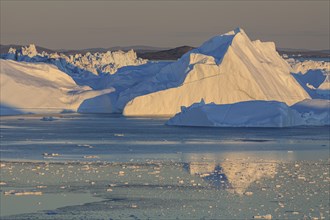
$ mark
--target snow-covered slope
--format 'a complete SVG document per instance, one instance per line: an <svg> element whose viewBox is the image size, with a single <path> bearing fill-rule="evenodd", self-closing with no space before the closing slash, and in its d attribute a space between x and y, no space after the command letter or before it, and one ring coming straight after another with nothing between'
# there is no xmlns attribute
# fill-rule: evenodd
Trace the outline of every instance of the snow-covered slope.
<svg viewBox="0 0 330 220"><path fill-rule="evenodd" d="M181 112L176 115L167 122L168 125L187 126L198 126L221 127L287 127L305 125L330 125L329 115L330 115L330 100L305 100L290 107L283 103L275 101L253 101L241 102L233 104L217 105L213 103L207 104L202 101L187 108L183 107Z"/></svg>
<svg viewBox="0 0 330 220"><path fill-rule="evenodd" d="M94 90L87 86L78 86L72 78L53 65L41 63L37 64L33 63L18 62L9 60L0 60L1 64L0 79L1 88L0 105L1 115L29 113L60 112L64 110L69 110L76 111L84 101L101 95L110 93L115 90L112 88L98 91ZM88 108L91 113L95 110L95 106L89 106Z"/></svg>
<svg viewBox="0 0 330 220"><path fill-rule="evenodd" d="M251 41L241 28L223 35L217 36L204 43L202 46L189 52L176 62L168 65L161 69L150 81L148 87L157 87L159 91L150 89L151 94L146 93L139 96L130 101L125 107L123 113L126 115L173 115L180 111L180 106L188 106L203 99L208 103L213 102L220 104L224 104L233 103L250 100L275 100L284 102L290 105L310 97L307 93L290 74L291 68L288 63L279 56L275 49L274 43L263 43L259 41ZM135 94L135 89L133 86L130 93Z"/></svg>

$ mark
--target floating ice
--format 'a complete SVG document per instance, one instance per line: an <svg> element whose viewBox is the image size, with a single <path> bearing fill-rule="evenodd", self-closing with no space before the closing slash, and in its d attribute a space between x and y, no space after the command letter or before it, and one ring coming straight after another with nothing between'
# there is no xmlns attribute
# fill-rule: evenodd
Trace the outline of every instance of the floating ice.
<svg viewBox="0 0 330 220"><path fill-rule="evenodd" d="M306 125L329 125L330 123L329 117L330 113L330 100L305 100L290 107L284 103L273 101L251 101L235 103L234 104L218 105L213 103L207 104L203 100L199 103L196 103L189 107L182 107L182 111L166 122L167 125L187 126L200 126L223 127L286 127Z"/></svg>

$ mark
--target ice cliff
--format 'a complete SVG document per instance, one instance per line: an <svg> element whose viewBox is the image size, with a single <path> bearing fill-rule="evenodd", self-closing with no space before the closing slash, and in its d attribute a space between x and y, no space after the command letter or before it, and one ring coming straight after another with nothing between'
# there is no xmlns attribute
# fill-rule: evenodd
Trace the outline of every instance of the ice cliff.
<svg viewBox="0 0 330 220"><path fill-rule="evenodd" d="M174 117L167 121L167 125L186 126L224 127L287 127L313 125L330 125L329 115L330 116L330 100L305 100L290 107L284 103L275 101L251 101L220 105L212 103L206 104L203 100L199 103L196 103L187 108L183 106L180 113L176 114Z"/></svg>

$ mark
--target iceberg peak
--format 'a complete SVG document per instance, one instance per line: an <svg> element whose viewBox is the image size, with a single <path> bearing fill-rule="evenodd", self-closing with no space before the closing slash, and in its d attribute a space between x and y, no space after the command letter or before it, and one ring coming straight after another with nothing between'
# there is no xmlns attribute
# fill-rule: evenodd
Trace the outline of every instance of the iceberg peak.
<svg viewBox="0 0 330 220"><path fill-rule="evenodd" d="M235 28L235 29L228 32L224 34L219 35L221 36L230 35L235 35L241 33L246 34L244 30L242 28L239 27Z"/></svg>
<svg viewBox="0 0 330 220"><path fill-rule="evenodd" d="M196 49L191 51L190 53L198 53L214 57L215 59L217 64L219 64L227 52L228 48L236 41L238 40L239 41L243 39L244 42L248 42L251 41L246 34L243 29L238 27L238 28L224 34L218 35L211 38L205 42L199 47ZM242 43L238 43L239 45Z"/></svg>
<svg viewBox="0 0 330 220"><path fill-rule="evenodd" d="M236 33L234 34L241 33L245 33L245 32L242 28L238 27L236 28L235 28L234 32Z"/></svg>
<svg viewBox="0 0 330 220"><path fill-rule="evenodd" d="M37 55L38 53L35 45L33 44L28 45L30 46L26 46L22 47L22 55L29 56L29 57L33 57Z"/></svg>

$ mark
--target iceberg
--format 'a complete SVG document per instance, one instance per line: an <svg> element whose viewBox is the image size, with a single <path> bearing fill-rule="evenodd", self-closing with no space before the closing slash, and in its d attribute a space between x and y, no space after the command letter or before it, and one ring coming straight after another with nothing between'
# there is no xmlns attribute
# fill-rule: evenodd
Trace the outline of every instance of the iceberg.
<svg viewBox="0 0 330 220"><path fill-rule="evenodd" d="M290 107L300 113L301 117L305 120L305 125L330 125L330 100L322 99L306 99Z"/></svg>
<svg viewBox="0 0 330 220"><path fill-rule="evenodd" d="M288 127L292 126L303 125L303 121L298 112L288 107L285 103L274 101L248 101L231 104L218 105L214 103L206 104L203 99L200 103L196 103L189 107L182 107L182 111L166 122L167 125L190 126L224 127Z"/></svg>
<svg viewBox="0 0 330 220"><path fill-rule="evenodd" d="M297 81L305 90L309 94L311 98L316 99L329 99L330 97L330 84L329 79L330 73L326 73L321 70L317 69L313 69L309 70L305 73L292 73L292 74Z"/></svg>
<svg viewBox="0 0 330 220"><path fill-rule="evenodd" d="M312 98L329 99L329 77L324 74L324 64L315 64L320 70L310 70L305 73L290 74L295 70L276 52L275 44L271 42L251 41L241 27L227 33L212 38L204 43L199 47L188 52L176 61L157 62L140 59L133 50L126 52L119 51L115 52L78 54L67 56L63 54L38 52L34 44L17 50L11 48L7 54L1 54L1 69L1 106L2 112L18 113L25 109L61 109L67 111L76 111L84 113L122 113L127 116L151 115L156 116L172 116L181 111L181 106L189 106L203 99L207 103L214 103L218 105L231 104L248 101L278 101L290 106L303 100ZM315 68L311 63L308 68Z"/></svg>
<svg viewBox="0 0 330 220"><path fill-rule="evenodd" d="M43 62L48 63L57 64L56 60L62 60L62 64L66 63L68 66L71 65L75 67L92 73L96 75L101 74L113 74L120 68L126 66L134 66L144 64L148 61L145 59L138 58L136 53L132 50L127 52L119 51L113 51L115 52L108 51L104 53L93 53L88 52L83 55L81 54L69 55L54 53L50 53L44 52L38 53L35 44L31 44L28 46L23 46L21 49L17 50L13 48L10 48L7 54L2 54L1 57L3 59L7 59L19 61L34 62Z"/></svg>
<svg viewBox="0 0 330 220"><path fill-rule="evenodd" d="M276 51L274 43L257 41L251 41L243 30L239 28L235 30L212 38L199 47L187 53L179 60L164 67L150 80L149 87L155 87L144 94L135 91L143 87L141 83L137 89L136 87L130 88L132 94L138 94L134 97L126 105L123 110L123 114L128 116L151 115L173 115L179 112L181 106L189 106L203 99L208 103L213 102L217 104L228 104L252 100L275 100L291 105L302 100L310 98L309 94L306 92L290 73L291 67Z"/></svg>
<svg viewBox="0 0 330 220"><path fill-rule="evenodd" d="M294 73L300 73L304 74L308 72L310 70L320 70L324 72L330 72L330 69L329 60L327 61L314 61L312 60L298 61L292 58L289 59L287 59L287 62L291 65L293 74Z"/></svg>
<svg viewBox="0 0 330 220"><path fill-rule="evenodd" d="M322 84L317 88L316 93L320 95L321 95L322 98L327 99L329 100L330 98L330 72L326 77Z"/></svg>
<svg viewBox="0 0 330 220"><path fill-rule="evenodd" d="M77 111L80 105L86 100L106 94L114 92L114 88L110 88L101 90L94 90L87 86L78 86L70 76L63 72L53 65L42 63L34 63L18 62L10 60L0 60L1 67L0 71L1 77L0 83L1 87L0 106L0 111L1 115L9 115L29 113L59 113L65 111ZM89 105L89 112L93 112L96 111L94 106Z"/></svg>
<svg viewBox="0 0 330 220"><path fill-rule="evenodd" d="M273 101L249 101L230 104L218 105L213 103L205 104L204 99L200 102L194 104L189 107L182 107L181 112L177 114L166 122L167 125L184 126L195 126L218 127L287 127L313 125L317 126L330 125L329 115L330 115L330 100L305 100L290 107L283 102Z"/></svg>

